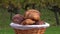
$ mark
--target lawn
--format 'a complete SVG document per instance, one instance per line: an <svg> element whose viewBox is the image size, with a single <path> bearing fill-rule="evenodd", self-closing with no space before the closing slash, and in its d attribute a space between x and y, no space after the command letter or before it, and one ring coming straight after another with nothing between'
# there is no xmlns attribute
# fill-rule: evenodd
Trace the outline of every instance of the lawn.
<svg viewBox="0 0 60 34"><path fill-rule="evenodd" d="M51 24L51 25L48 29L47 27L47 31L46 29L45 34L60 34L60 26L52 26L54 24L56 24L56 21L54 17L54 13L46 9L41 9L41 16L42 14L41 19ZM0 12L0 34L14 34L14 30L9 26L10 22L10 17L9 19L10 15L7 11L6 9L2 9L1 7ZM24 11L19 12L22 14L23 14ZM60 18L59 17L59 19L60 19Z"/></svg>

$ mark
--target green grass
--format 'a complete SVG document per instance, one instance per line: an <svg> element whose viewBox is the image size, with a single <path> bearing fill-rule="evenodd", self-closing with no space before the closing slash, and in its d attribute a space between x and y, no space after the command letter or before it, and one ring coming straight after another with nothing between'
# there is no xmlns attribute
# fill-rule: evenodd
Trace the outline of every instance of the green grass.
<svg viewBox="0 0 60 34"><path fill-rule="evenodd" d="M60 26L55 26L51 27L47 28L47 29L45 33L46 34L60 34Z"/></svg>
<svg viewBox="0 0 60 34"><path fill-rule="evenodd" d="M14 30L10 28L6 27L8 28L3 28L0 30L0 34L14 34Z"/></svg>
<svg viewBox="0 0 60 34"><path fill-rule="evenodd" d="M2 9L1 7L0 12L0 34L15 34L13 29L11 28L9 24L10 24L10 15L7 11L6 9ZM54 17L54 13L46 9L41 9L41 19L51 24L52 25L52 24L56 24L56 21ZM60 34L60 27L59 26L51 26L48 28L47 29L45 33L46 34ZM20 13L23 14L24 14L24 11L21 9ZM60 20L60 17L59 18Z"/></svg>

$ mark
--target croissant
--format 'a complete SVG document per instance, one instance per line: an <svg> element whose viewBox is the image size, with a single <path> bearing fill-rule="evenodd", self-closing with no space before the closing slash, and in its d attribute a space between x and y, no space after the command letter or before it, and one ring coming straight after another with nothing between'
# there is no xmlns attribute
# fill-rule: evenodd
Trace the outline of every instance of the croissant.
<svg viewBox="0 0 60 34"><path fill-rule="evenodd" d="M20 24L25 25L30 25L35 23L36 22L30 19L26 19Z"/></svg>
<svg viewBox="0 0 60 34"><path fill-rule="evenodd" d="M39 20L40 18L40 12L38 10L30 9L32 10L27 10L24 16L26 18L35 20Z"/></svg>

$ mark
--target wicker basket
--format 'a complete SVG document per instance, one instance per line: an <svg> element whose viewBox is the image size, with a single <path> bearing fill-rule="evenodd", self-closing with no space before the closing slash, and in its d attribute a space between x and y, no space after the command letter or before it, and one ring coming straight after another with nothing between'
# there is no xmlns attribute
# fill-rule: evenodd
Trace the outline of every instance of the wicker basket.
<svg viewBox="0 0 60 34"><path fill-rule="evenodd" d="M43 25L21 25L13 23L10 24L10 25L14 30L16 34L44 34L44 33L46 29L46 28L50 26L49 24L45 22L45 24Z"/></svg>
<svg viewBox="0 0 60 34"><path fill-rule="evenodd" d="M38 29L32 29L26 30L14 29L15 33L18 34L44 34L44 33L46 29L47 28L42 28Z"/></svg>

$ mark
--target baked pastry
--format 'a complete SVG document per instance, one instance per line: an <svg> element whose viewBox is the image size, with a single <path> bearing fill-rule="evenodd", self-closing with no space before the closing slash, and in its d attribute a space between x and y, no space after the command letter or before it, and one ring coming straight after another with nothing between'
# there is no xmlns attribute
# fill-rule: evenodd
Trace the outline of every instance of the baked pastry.
<svg viewBox="0 0 60 34"><path fill-rule="evenodd" d="M26 19L20 24L25 25L31 25L35 23L36 22L30 19Z"/></svg>
<svg viewBox="0 0 60 34"><path fill-rule="evenodd" d="M40 25L45 24L44 21L42 21L40 20L36 22L36 25Z"/></svg>
<svg viewBox="0 0 60 34"><path fill-rule="evenodd" d="M12 22L19 24L24 20L24 17L22 15L18 14L16 14L16 15L12 17Z"/></svg>
<svg viewBox="0 0 60 34"><path fill-rule="evenodd" d="M27 10L24 16L26 18L35 20L39 20L40 18L40 12L38 10L30 9L31 10Z"/></svg>

